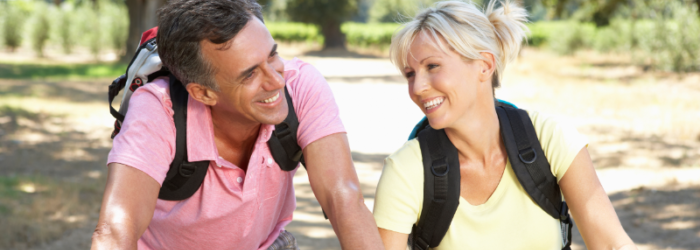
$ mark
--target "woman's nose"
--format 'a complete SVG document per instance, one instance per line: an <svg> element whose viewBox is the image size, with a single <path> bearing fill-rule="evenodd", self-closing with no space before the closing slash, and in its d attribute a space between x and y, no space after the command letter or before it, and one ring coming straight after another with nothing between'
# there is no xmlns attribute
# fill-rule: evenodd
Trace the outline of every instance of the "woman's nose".
<svg viewBox="0 0 700 250"><path fill-rule="evenodd" d="M414 95L419 95L424 92L430 88L430 82L428 78L421 75L416 74L414 81L411 88Z"/></svg>

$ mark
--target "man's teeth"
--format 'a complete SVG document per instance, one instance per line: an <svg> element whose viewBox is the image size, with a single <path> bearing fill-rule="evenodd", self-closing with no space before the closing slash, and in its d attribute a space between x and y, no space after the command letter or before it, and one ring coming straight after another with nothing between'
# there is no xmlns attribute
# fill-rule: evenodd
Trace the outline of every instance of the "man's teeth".
<svg viewBox="0 0 700 250"><path fill-rule="evenodd" d="M273 97L260 101L263 103L270 103L275 101L280 97L279 92L274 96Z"/></svg>
<svg viewBox="0 0 700 250"><path fill-rule="evenodd" d="M423 104L426 109L431 109L436 107L441 104L444 100L444 98L437 98Z"/></svg>

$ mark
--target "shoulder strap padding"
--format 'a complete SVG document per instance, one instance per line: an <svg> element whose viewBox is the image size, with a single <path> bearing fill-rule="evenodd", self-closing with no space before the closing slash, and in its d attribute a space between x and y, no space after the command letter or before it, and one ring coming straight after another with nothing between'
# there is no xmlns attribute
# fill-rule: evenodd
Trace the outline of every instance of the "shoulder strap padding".
<svg viewBox="0 0 700 250"><path fill-rule="evenodd" d="M420 249L424 250L429 248L438 246L449 228L451 222L459 204L460 188L460 166L457 150L451 142L443 130L435 130L428 126L419 133L418 138L419 143L423 160L424 172L424 194L422 211L418 224L413 227L413 249Z"/></svg>
<svg viewBox="0 0 700 250"><path fill-rule="evenodd" d="M562 207L561 192L557 183L557 179L551 172L550 165L543 151L538 139L533 124L526 111L505 106L501 106L496 108L501 128L501 132L509 159L512 167L520 183L529 195L543 210L556 219L560 219L560 214Z"/></svg>
<svg viewBox="0 0 700 250"><path fill-rule="evenodd" d="M173 117L176 129L176 149L175 156L170 166L170 168L162 185L160 191L158 198L165 200L183 200L192 196L200 187L206 175L210 161L189 162L187 155L187 115L188 93L181 82L172 75L170 75L170 95L174 113Z"/></svg>
<svg viewBox="0 0 700 250"><path fill-rule="evenodd" d="M286 101L288 106L288 115L282 123L276 125L273 134L268 141L268 146L273 157L283 171L288 171L294 170L300 162L305 166L304 158L302 154L302 150L297 141L297 135L299 123L293 104L292 99L286 86L284 89Z"/></svg>

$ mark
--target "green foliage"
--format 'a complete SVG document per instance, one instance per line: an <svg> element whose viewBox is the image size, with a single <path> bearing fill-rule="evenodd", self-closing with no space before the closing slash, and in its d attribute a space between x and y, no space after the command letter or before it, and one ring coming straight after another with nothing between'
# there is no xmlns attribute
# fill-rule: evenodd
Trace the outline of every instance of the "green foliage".
<svg viewBox="0 0 700 250"><path fill-rule="evenodd" d="M125 5L117 4L111 1L103 1L100 5L100 21L103 29L107 30L105 36L114 50L116 50L118 55L125 53L127 38L128 40L128 30L129 24L128 15L128 11Z"/></svg>
<svg viewBox="0 0 700 250"><path fill-rule="evenodd" d="M696 6L673 1L662 5L660 10L666 11L665 15L661 15L661 18L657 18L650 27L648 32L634 31L639 35L637 39L638 44L638 48L645 56L651 60L649 63L655 68L665 70L682 72L695 71L700 71L700 34L700 20Z"/></svg>
<svg viewBox="0 0 700 250"><path fill-rule="evenodd" d="M6 47L7 46L11 52L12 51L21 46L22 38L24 29L23 29L26 19L26 12L21 8L11 3L4 3L0 4L4 10L2 13L4 17L2 29L3 29L3 41Z"/></svg>
<svg viewBox="0 0 700 250"><path fill-rule="evenodd" d="M300 23L295 23L287 22L283 23L279 22L267 22L266 25L271 34L275 40L279 41L290 42L307 42L311 43L314 42L323 43L323 36L319 32L317 26L308 24Z"/></svg>
<svg viewBox="0 0 700 250"><path fill-rule="evenodd" d="M76 46L88 47L96 58L104 49L114 49L119 54L124 53L128 32L128 15L126 7L122 1L102 0L97 0L97 9L92 6L93 1L63 1L59 7L42 1L26 0L20 0L4 2L0 1L0 20L2 20L1 33L5 45L11 50L21 46L22 38L28 38L31 46L39 55L43 55L44 47L48 44L60 45L65 53L70 54Z"/></svg>
<svg viewBox="0 0 700 250"><path fill-rule="evenodd" d="M44 48L49 38L51 27L49 19L50 13L50 11L44 2L39 2L37 7L33 13L33 17L31 37L32 47L39 57L44 57Z"/></svg>
<svg viewBox="0 0 700 250"><path fill-rule="evenodd" d="M400 24L392 23L374 23L368 24L347 22L343 24L341 27L342 32L346 35L347 43L350 45L363 47L374 46L378 46L382 48L387 48L390 44L393 33L400 27Z"/></svg>
<svg viewBox="0 0 700 250"><path fill-rule="evenodd" d="M370 24L347 22L342 24L341 29L346 37L348 45L363 47L377 46L384 49L390 45L392 35L401 24L389 23L374 23ZM285 42L310 42L323 43L324 38L319 32L317 26L301 23L286 23L268 22L265 24L275 40Z"/></svg>
<svg viewBox="0 0 700 250"><path fill-rule="evenodd" d="M404 22L416 15L419 10L432 6L434 2L439 0L376 0L371 9L369 15L369 22Z"/></svg>
<svg viewBox="0 0 700 250"><path fill-rule="evenodd" d="M62 64L56 65L34 64L26 64L0 63L0 78L21 79L70 79L93 78L104 78L108 77L112 78L123 74L126 70L126 64Z"/></svg>
<svg viewBox="0 0 700 250"><path fill-rule="evenodd" d="M544 46L560 54L566 55L571 54L577 50L590 47L593 42L591 38L595 37L596 29L595 25L588 23L581 23L573 21L553 21L551 22L541 22L533 23L528 25L531 30L531 33L528 38L529 45L534 46Z"/></svg>
<svg viewBox="0 0 700 250"><path fill-rule="evenodd" d="M60 10L58 24L55 30L57 32L56 36L58 39L65 54L71 54L78 40L75 37L75 26L76 24L73 17L75 13L72 8L67 8L67 7Z"/></svg>

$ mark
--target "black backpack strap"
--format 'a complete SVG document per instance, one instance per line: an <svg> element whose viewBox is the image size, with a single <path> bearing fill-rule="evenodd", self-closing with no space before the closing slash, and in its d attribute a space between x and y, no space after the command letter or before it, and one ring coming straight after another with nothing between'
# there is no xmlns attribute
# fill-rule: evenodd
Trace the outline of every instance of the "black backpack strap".
<svg viewBox="0 0 700 250"><path fill-rule="evenodd" d="M170 95L173 107L174 114L173 116L176 129L176 149L175 156L170 166L170 168L162 185L158 198L165 200L183 200L188 198L194 194L200 187L206 175L210 161L189 162L187 156L187 115L188 93L181 82L172 75L170 75Z"/></svg>
<svg viewBox="0 0 700 250"><path fill-rule="evenodd" d="M550 164L546 158L538 139L536 132L527 112L523 110L505 106L501 106L496 108L501 128L501 132L509 159L512 167L520 183L532 199L546 212L555 219L559 219L561 223L564 242L564 249L569 249L571 242L571 232L572 224L568 212L568 207L561 199L561 192L555 176L551 172Z"/></svg>
<svg viewBox="0 0 700 250"><path fill-rule="evenodd" d="M290 171L295 169L299 162L305 165L301 147L297 144L297 135L299 123L292 101L291 97L286 86L285 86L284 91L288 106L288 115L282 123L276 125L273 134L268 141L269 148L274 159L283 171Z"/></svg>
<svg viewBox="0 0 700 250"><path fill-rule="evenodd" d="M426 250L432 247L438 246L449 228L454 215L459 204L460 188L460 167L457 149L451 142L443 130L435 130L428 126L418 134L418 139L423 159L424 173L424 197L421 215L417 224L413 226L412 233L412 249L417 250Z"/></svg>

